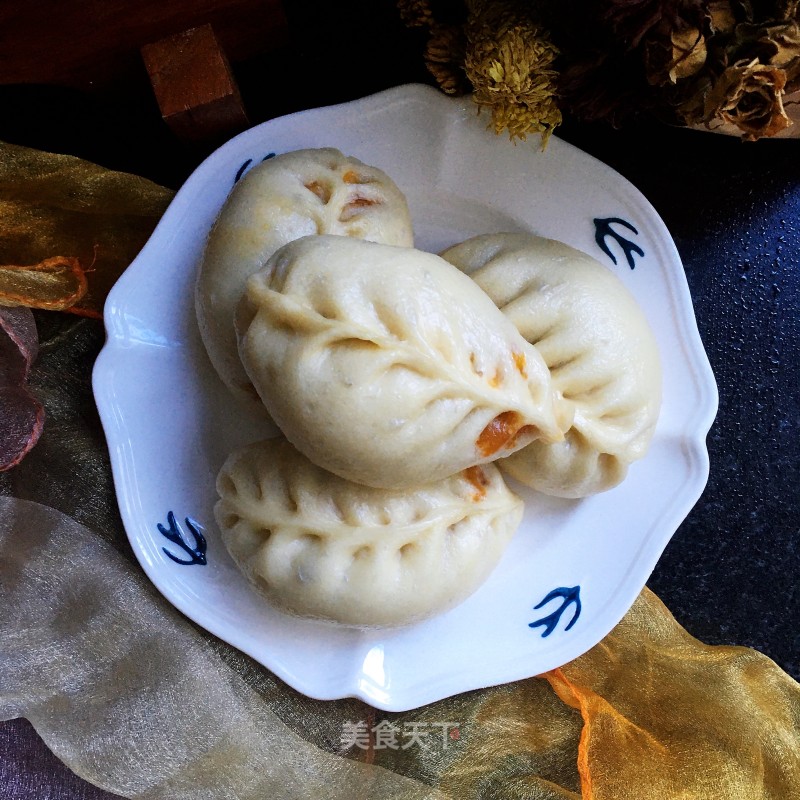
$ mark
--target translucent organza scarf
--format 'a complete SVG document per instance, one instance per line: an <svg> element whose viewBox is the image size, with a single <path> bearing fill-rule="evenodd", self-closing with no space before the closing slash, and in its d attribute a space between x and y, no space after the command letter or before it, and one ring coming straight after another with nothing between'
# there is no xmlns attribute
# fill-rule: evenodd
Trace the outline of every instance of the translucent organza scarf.
<svg viewBox="0 0 800 800"><path fill-rule="evenodd" d="M644 591L624 620L598 646L565 667L524 681L462 694L416 710L391 714L352 700L317 702L292 691L269 671L185 620L154 590L133 559L116 508L107 451L92 399L91 367L104 338L100 321L63 312L37 311L39 354L26 378L48 415L39 442L16 467L0 474L0 719L27 717L53 752L84 779L126 798L266 800L267 798L497 798L497 800L788 799L800 796L800 687L769 659L748 648L708 647L687 634L652 593ZM37 235L61 226L74 230L75 214L109 210L103 221L120 251L105 243L93 266L111 281L171 193L134 177L108 172L79 160L0 145L0 264L31 264L66 255L69 237ZM69 198L72 226L65 224L61 199ZM116 206L97 187L112 186ZM402 738L386 739L386 731L402 732Z"/></svg>

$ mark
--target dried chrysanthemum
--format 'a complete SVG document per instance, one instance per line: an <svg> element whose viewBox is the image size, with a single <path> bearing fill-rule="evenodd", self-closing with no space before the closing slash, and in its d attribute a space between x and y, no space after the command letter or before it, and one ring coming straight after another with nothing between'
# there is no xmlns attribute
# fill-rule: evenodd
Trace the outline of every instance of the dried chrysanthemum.
<svg viewBox="0 0 800 800"><path fill-rule="evenodd" d="M512 138L524 138L531 132L542 133L543 143L562 119L555 96L557 74L553 65L558 52L544 30L531 16L531 5L520 0L467 0L466 5L436 4L427 0L397 0L401 16L409 27L428 27L429 35L424 57L428 68L444 92L451 94L462 94L472 91L475 102L490 111L494 128L499 133L506 130Z"/></svg>
<svg viewBox="0 0 800 800"><path fill-rule="evenodd" d="M465 72L474 89L474 99L477 104L489 109L496 132L508 131L512 139L525 137L534 131L542 134L543 144L562 120L556 97L557 70L553 67L558 51L545 31L528 15L520 4L511 2L493 3L479 0L469 3L470 12L466 27Z"/></svg>

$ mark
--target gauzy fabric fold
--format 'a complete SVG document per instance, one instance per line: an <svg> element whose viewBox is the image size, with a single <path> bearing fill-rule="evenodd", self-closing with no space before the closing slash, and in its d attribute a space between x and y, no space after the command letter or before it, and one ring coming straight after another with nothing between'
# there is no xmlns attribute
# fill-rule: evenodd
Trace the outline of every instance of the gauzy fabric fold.
<svg viewBox="0 0 800 800"><path fill-rule="evenodd" d="M632 800L643 797L748 800L800 797L800 687L767 658L748 648L706 646L689 636L651 592L645 591L620 625L589 653L541 677L471 692L405 713L380 712L352 699L321 703L300 696L257 664L195 628L162 599L136 567L84 526L48 507L14 498L0 498L0 603L6 611L0 622L0 717L29 719L51 749L78 774L101 787L130 798L350 798L359 797ZM375 731L429 730L438 726L449 737L421 739L406 748L375 736ZM362 740L347 737L359 720L371 735Z"/></svg>
<svg viewBox="0 0 800 800"><path fill-rule="evenodd" d="M250 798L355 797L436 798L436 791L380 768L337 757L309 743L293 732L246 682L222 662L200 634L159 598L139 573L87 529L54 510L26 501L4 498L0 500L0 571L0 604L7 612L2 616L0 714L4 719L26 716L56 754L85 779L128 798Z"/></svg>
<svg viewBox="0 0 800 800"><path fill-rule="evenodd" d="M116 280L143 246L173 196L173 192L141 177L110 170L72 156L53 154L0 142L0 305L22 305L42 309L67 309L76 314L100 317L106 295Z"/></svg>
<svg viewBox="0 0 800 800"><path fill-rule="evenodd" d="M19 464L0 476L0 718L26 717L60 759L88 781L124 797L154 800L254 800L326 798L452 798L456 800L791 800L800 797L800 686L766 657L746 648L706 646L687 634L652 593L645 590L619 626L587 654L544 676L469 692L403 713L382 712L354 699L320 702L297 693L256 662L187 621L157 593L135 562L118 515L108 455L91 392L91 369L103 340L100 322L51 311L38 313L39 356L31 366L27 383L48 414L40 441ZM60 197L80 208L104 182L98 167L0 145L0 160L25 170L5 169L2 191L39 209L28 241L3 251L3 264L24 264L65 254L58 224L41 220L61 213ZM117 222L104 215L103 226L152 226L167 194L115 177L125 211ZM113 264L129 259L130 238L122 236ZM83 253L92 252L92 241L79 243Z"/></svg>

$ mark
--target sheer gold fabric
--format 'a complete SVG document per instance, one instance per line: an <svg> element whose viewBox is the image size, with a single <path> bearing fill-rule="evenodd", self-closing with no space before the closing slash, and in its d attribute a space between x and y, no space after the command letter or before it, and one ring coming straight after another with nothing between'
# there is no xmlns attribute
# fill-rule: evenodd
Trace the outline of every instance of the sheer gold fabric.
<svg viewBox="0 0 800 800"><path fill-rule="evenodd" d="M0 716L26 716L65 764L90 781L125 797L150 800L267 800L273 798L452 798L456 800L651 800L791 800L800 796L800 686L764 656L746 648L705 646L687 634L652 593L645 591L616 630L583 657L542 677L470 692L401 714L381 712L355 700L318 702L297 694L260 665L186 621L152 587L134 561L118 517L106 448L91 395L91 367L104 338L100 322L54 312L37 312L42 347L28 382L49 413L41 441L19 466L0 476ZM38 261L64 251L57 241L36 251ZM28 164L40 159L44 173L53 168L47 155L27 153ZM36 205L48 207L48 182L41 181ZM375 731L399 730L394 748ZM358 722L366 736L354 744L347 735ZM0 263L24 263L11 248ZM416 730L427 733L416 742L402 736ZM79 180L71 188L78 203L84 188ZM0 163L8 155L0 144Z"/></svg>
<svg viewBox="0 0 800 800"><path fill-rule="evenodd" d="M75 313L99 317L109 289L145 243L173 195L172 191L139 177L110 170L71 156L51 154L0 142L0 304L49 309L69 309Z"/></svg>

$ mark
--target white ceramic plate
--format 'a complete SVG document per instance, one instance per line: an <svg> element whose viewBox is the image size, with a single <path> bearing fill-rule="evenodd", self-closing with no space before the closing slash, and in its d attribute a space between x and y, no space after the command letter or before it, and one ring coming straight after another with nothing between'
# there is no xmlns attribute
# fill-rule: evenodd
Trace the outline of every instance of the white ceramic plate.
<svg viewBox="0 0 800 800"><path fill-rule="evenodd" d="M642 195L609 167L554 137L543 153L536 141L514 145L489 131L469 99L453 100L425 86L404 86L346 105L303 112L259 125L228 142L203 163L180 190L144 249L111 291L105 311L108 338L93 375L95 395L108 440L121 513L131 544L146 574L171 603L210 632L252 656L298 690L319 700L355 696L383 710L406 710L470 689L532 676L565 663L591 648L619 621L642 589L665 545L703 491L709 469L705 438L717 408L715 383L698 334L682 266L666 227ZM238 176L269 154L329 145L385 170L408 196L419 248L436 251L477 233L525 229L566 242L598 258L619 275L641 304L657 336L665 371L663 409L649 455L633 466L626 481L613 491L582 501L563 501L524 491L526 517L499 566L478 592L448 614L404 629L365 631L292 618L275 611L249 588L222 546L213 518L215 475L230 450L265 434L229 397L206 359L194 318L193 290L195 271L208 230ZM164 535L170 514L187 547ZM201 558L191 530L201 526L208 547Z"/></svg>

